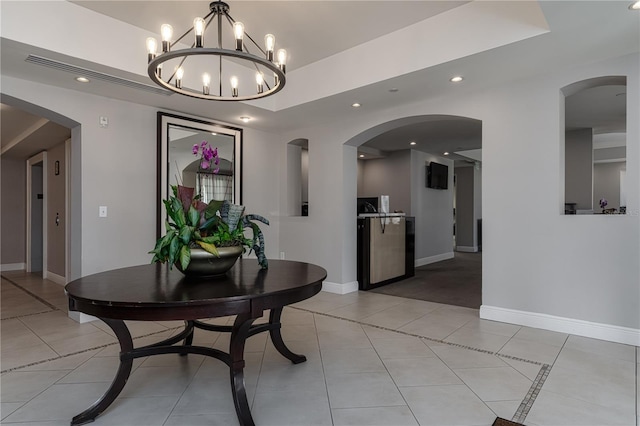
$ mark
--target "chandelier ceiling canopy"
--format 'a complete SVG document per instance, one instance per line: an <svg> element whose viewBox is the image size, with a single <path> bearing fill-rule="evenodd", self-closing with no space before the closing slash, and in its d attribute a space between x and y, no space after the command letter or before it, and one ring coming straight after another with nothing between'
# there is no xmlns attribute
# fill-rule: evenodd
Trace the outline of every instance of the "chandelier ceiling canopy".
<svg viewBox="0 0 640 426"><path fill-rule="evenodd" d="M286 80L285 76L287 53L284 49L279 49L274 55L275 45L275 37L268 33L264 38L264 50L244 29L244 25L230 16L228 4L221 1L216 1L209 4L210 11L206 16L194 18L192 27L174 41L172 25L164 24L161 28L161 45L152 37L147 38L148 64L148 75L158 85L179 94L201 99L223 101L241 101L262 98L276 93L284 87ZM189 33L193 33L191 47L180 49L178 45ZM224 28L232 30L227 33L223 28L223 23L230 24ZM212 43L216 47L206 47L205 42ZM229 36L223 39L225 33Z"/></svg>

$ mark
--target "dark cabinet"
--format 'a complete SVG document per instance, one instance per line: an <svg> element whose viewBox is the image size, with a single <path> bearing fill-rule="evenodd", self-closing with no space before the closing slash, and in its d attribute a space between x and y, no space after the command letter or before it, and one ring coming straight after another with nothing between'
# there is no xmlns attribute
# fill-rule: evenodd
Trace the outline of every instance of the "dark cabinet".
<svg viewBox="0 0 640 426"><path fill-rule="evenodd" d="M357 277L360 290L367 290L414 276L415 258L415 218L403 216L368 215L365 217L359 216L357 222Z"/></svg>

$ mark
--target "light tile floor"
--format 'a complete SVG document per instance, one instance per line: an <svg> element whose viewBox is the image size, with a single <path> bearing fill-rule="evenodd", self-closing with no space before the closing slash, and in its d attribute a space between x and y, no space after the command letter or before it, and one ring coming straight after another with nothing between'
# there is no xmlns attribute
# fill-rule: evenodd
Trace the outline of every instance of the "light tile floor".
<svg viewBox="0 0 640 426"><path fill-rule="evenodd" d="M246 348L246 388L257 425L490 425L497 415L533 426L572 425L638 425L640 351L636 347L479 319L477 310L364 292L341 295L323 293L283 310L283 337L293 351L307 355L307 362L295 366L279 355L264 333L250 338ZM80 325L67 317L67 306L62 286L23 272L2 272L0 409L2 425L68 425L71 418L92 404L108 388L118 364L118 347L111 331L99 321ZM163 355L135 360L130 379L117 401L95 421L95 425L237 425L226 368L220 361L199 356ZM127 322L137 345L149 344L178 332L181 322L131 322ZM228 335L197 330L196 343L226 350ZM214 323L228 323L231 318L211 319Z"/></svg>

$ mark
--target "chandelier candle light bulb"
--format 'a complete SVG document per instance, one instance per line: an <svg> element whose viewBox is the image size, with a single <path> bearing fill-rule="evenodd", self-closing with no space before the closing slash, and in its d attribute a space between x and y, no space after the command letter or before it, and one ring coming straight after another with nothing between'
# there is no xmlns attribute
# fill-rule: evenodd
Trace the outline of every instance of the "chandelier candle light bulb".
<svg viewBox="0 0 640 426"><path fill-rule="evenodd" d="M204 73L202 78L203 80L203 94L208 95L210 90L210 76L208 73Z"/></svg>
<svg viewBox="0 0 640 426"><path fill-rule="evenodd" d="M236 76L232 76L230 79L230 83L232 88L232 96L234 97L238 97L238 79Z"/></svg>
<svg viewBox="0 0 640 426"><path fill-rule="evenodd" d="M175 84L177 88L181 88L182 86L182 80L184 75L184 71L182 67L178 67L176 71L175 76L176 77Z"/></svg>
<svg viewBox="0 0 640 426"><path fill-rule="evenodd" d="M152 37L148 37L146 40L146 44L148 53L148 62L151 62L155 57L157 53L157 43L156 39Z"/></svg>
<svg viewBox="0 0 640 426"><path fill-rule="evenodd" d="M194 27L195 43L195 47L200 48L204 47L203 46L203 39L205 27L206 26L205 22L203 18L198 17L194 19L193 23Z"/></svg>
<svg viewBox="0 0 640 426"><path fill-rule="evenodd" d="M286 66L287 53L285 49L279 49L277 53L278 63L279 68L284 72L285 72Z"/></svg>
<svg viewBox="0 0 640 426"><path fill-rule="evenodd" d="M272 61L273 61L274 56L275 40L275 36L271 34L267 34L265 37L265 44L266 56L267 60Z"/></svg>
<svg viewBox="0 0 640 426"><path fill-rule="evenodd" d="M264 87L264 79L262 73L258 72L256 74L257 93L263 93Z"/></svg>
<svg viewBox="0 0 640 426"><path fill-rule="evenodd" d="M238 51L242 51L243 49L244 26L241 22L235 22L233 26L235 39L236 41L236 50Z"/></svg>
<svg viewBox="0 0 640 426"><path fill-rule="evenodd" d="M163 24L161 27L162 43L162 49L163 53L165 52L169 52L170 50L171 41L173 34L173 29L171 25L167 24Z"/></svg>

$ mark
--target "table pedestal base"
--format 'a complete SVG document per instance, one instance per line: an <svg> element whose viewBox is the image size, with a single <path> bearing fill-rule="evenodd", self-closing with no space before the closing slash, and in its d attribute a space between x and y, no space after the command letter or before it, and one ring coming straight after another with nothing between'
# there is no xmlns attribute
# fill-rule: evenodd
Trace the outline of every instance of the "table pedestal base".
<svg viewBox="0 0 640 426"><path fill-rule="evenodd" d="M227 364L230 370L231 390L237 415L241 425L250 426L254 425L247 398L244 379L244 350L246 339L261 332L268 331L275 348L286 358L295 364L306 362L306 356L292 353L285 344L282 338L280 321L283 308L277 308L270 311L269 322L265 324L252 325L256 318L252 318L247 314L237 315L233 326L210 325L199 321L185 321L185 329L177 335L157 343L139 348L134 348L130 332L122 320L99 318L113 330L120 344L120 365L113 382L105 394L89 408L73 418L71 422L72 426L90 423L113 403L124 387L132 370L133 359L152 355L176 353L184 356L191 353L213 357ZM216 349L192 345L194 328L198 328L206 330L231 333L229 354ZM174 345L182 340L183 345Z"/></svg>

